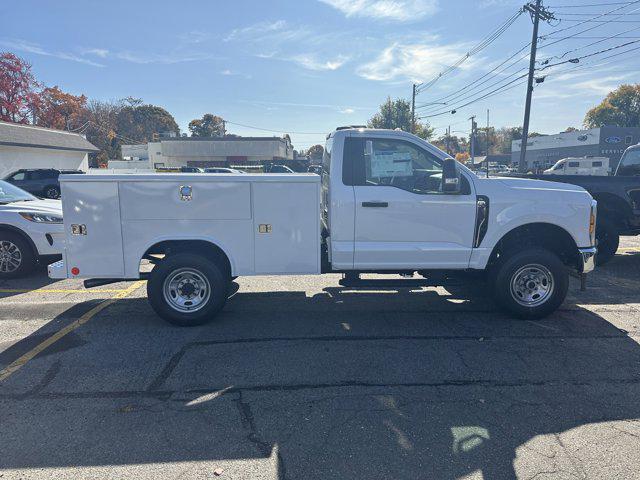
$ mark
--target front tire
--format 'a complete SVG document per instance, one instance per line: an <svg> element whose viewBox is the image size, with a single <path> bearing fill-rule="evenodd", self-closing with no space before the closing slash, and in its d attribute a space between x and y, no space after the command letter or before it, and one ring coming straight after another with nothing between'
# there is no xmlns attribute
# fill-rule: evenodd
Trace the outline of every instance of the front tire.
<svg viewBox="0 0 640 480"><path fill-rule="evenodd" d="M180 326L192 326L201 325L213 319L226 303L229 283L228 278L216 263L202 256L185 253L179 253L168 257L154 267L147 285L147 292L149 301L152 307L158 315L170 323Z"/></svg>
<svg viewBox="0 0 640 480"><path fill-rule="evenodd" d="M498 265L495 277L494 292L496 300L503 308L520 318L534 319L546 317L557 309L563 302L567 295L569 280L568 270L556 255L544 249L535 248L529 250L504 254L504 260Z"/></svg>
<svg viewBox="0 0 640 480"><path fill-rule="evenodd" d="M37 263L37 259L29 243L21 235L11 232L0 232L0 279L8 279L22 277L33 271Z"/></svg>
<svg viewBox="0 0 640 480"><path fill-rule="evenodd" d="M597 253L595 259L597 265L601 266L613 259L619 246L619 234L617 228L612 224L606 221L598 221L596 227Z"/></svg>

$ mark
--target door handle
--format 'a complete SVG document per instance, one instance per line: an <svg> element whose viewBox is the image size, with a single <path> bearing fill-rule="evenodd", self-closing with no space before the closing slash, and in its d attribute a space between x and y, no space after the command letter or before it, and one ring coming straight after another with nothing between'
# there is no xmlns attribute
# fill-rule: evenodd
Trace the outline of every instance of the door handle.
<svg viewBox="0 0 640 480"><path fill-rule="evenodd" d="M362 207L375 208L384 208L388 207L388 202L362 202Z"/></svg>

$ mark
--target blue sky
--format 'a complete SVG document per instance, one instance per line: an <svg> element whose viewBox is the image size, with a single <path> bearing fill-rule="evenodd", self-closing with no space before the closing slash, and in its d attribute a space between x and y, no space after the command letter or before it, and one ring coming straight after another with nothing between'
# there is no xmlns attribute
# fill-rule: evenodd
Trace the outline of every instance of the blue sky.
<svg viewBox="0 0 640 480"><path fill-rule="evenodd" d="M210 111L232 122L291 133L296 149L324 142L324 134L339 125L364 123L387 97L409 97L412 81L427 81L460 58L492 30L517 11L523 2L504 0L279 0L192 1L130 0L52 2L31 0L5 1L0 4L0 18L4 18L0 39L0 50L11 51L30 61L39 80L73 93L104 100L133 96L168 109L175 117L184 132L190 120ZM531 129L548 134L581 124L586 110L619 84L637 81L640 56L631 52L605 61L603 55L546 70L552 74L535 91ZM418 96L418 104L441 99L491 70L531 40L531 20L523 14L500 38ZM514 88L472 105L429 119L440 135L449 124L454 132L468 132L468 117L476 114L484 125L487 107L491 110L491 125L519 125L522 121L525 85ZM543 59L583 46L561 60L628 42L627 37L640 35L640 30L584 48L598 39L577 38L543 48L538 58ZM638 23L610 22L606 24L589 23L556 35L558 39L594 25L598 27L580 36L608 36L636 28ZM555 26L542 25L541 34L573 25L582 12L596 14L616 8L612 6L558 10L566 20ZM229 132L244 135L277 135L229 123ZM477 90L487 87L528 65L525 58ZM433 114L465 103L463 95L446 106L425 107L420 111ZM621 12L640 12L640 4L626 7ZM591 2L564 0L552 3L574 5ZM631 15L619 19L640 19Z"/></svg>

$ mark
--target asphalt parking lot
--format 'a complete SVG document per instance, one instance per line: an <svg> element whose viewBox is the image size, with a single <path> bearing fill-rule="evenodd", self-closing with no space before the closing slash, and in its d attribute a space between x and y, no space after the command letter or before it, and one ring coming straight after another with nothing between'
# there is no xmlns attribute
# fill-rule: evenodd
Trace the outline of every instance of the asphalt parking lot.
<svg viewBox="0 0 640 480"><path fill-rule="evenodd" d="M518 321L500 313L490 301L462 289L371 292L339 289L336 276L239 278L238 288L220 318L207 326L189 329L173 327L156 318L146 301L144 282L120 284L84 291L79 281L50 282L43 272L28 279L0 283L0 473L2 479L56 478L307 479L377 479L640 478L640 277L640 240L626 239L617 258L591 276L587 292L580 292L576 280L562 309L543 321Z"/></svg>

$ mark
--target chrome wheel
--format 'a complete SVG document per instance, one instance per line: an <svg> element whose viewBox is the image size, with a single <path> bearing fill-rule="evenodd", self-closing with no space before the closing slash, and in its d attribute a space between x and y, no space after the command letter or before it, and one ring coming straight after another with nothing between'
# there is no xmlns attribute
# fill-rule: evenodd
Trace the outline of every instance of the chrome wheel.
<svg viewBox="0 0 640 480"><path fill-rule="evenodd" d="M23 258L22 253L18 247L12 242L7 240L0 241L0 272L5 273L12 273L19 269Z"/></svg>
<svg viewBox="0 0 640 480"><path fill-rule="evenodd" d="M519 304L528 307L534 307L543 304L552 296L554 289L554 281L553 276L549 270L542 265L536 264L531 264L521 267L512 275L510 292L513 299Z"/></svg>
<svg viewBox="0 0 640 480"><path fill-rule="evenodd" d="M59 198L59 194L58 190L54 187L49 187L45 192L45 196L50 199L55 199Z"/></svg>
<svg viewBox="0 0 640 480"><path fill-rule="evenodd" d="M209 281L203 273L193 268L182 268L171 273L166 279L163 286L163 295L165 300L170 307L179 312L188 313L198 311L206 305L211 295L211 287Z"/></svg>

